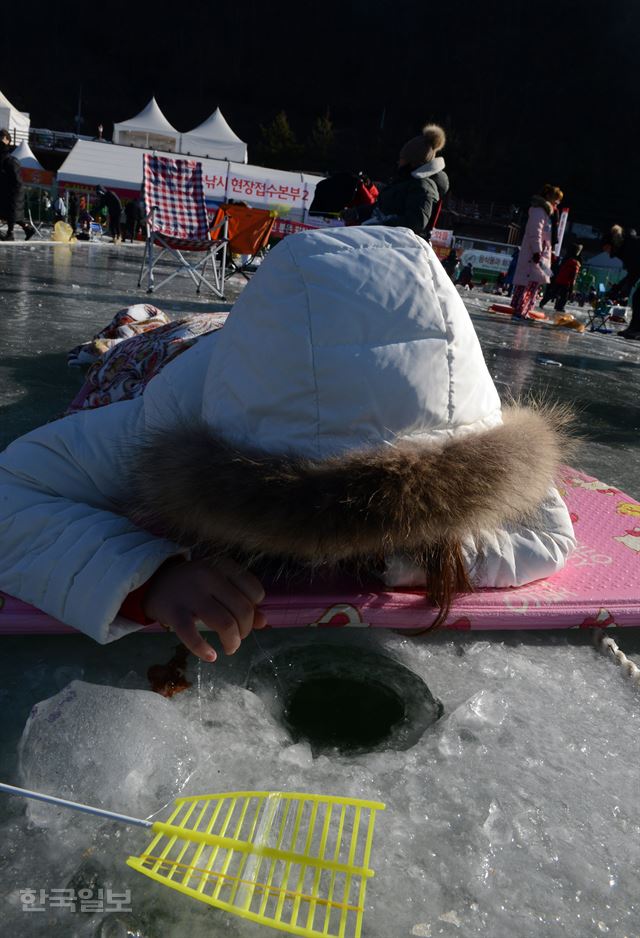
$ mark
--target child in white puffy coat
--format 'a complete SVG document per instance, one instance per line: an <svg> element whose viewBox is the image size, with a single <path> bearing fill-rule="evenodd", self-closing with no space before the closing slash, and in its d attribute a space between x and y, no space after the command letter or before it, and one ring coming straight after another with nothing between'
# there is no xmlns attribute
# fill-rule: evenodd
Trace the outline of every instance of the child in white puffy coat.
<svg viewBox="0 0 640 938"><path fill-rule="evenodd" d="M196 629L198 621L218 633L225 651L231 654L250 631L266 624L260 605L265 593L254 573L265 560L283 567L332 569L336 565L376 571L387 586L425 588L444 616L457 591L479 586L514 587L559 571L575 544L571 522L553 481L562 452L563 433L546 414L525 408L502 409L467 311L430 246L407 230L369 227L309 232L289 237L273 250L234 306L225 325L168 364L139 397L61 419L19 438L0 457L0 588L106 643L154 620L169 626L199 657L214 661L215 651Z"/></svg>

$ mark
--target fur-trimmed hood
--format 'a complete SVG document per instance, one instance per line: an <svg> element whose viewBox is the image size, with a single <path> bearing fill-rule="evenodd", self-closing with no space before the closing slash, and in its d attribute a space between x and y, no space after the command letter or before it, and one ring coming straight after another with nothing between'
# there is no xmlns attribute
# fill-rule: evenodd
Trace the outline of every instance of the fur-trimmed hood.
<svg viewBox="0 0 640 938"><path fill-rule="evenodd" d="M198 379L186 353L151 383L146 394L147 436L134 469L132 517L137 523L186 545L197 544L209 552L229 551L247 557L267 555L318 565L376 557L395 552L414 553L481 529L495 529L532 512L550 490L560 456L562 436L557 417L520 407L504 413L467 311L429 245L404 228L332 229L288 237L275 248L237 301L222 330L205 340L206 375ZM201 413L190 403L177 409L189 419L168 416L176 396L190 382L202 382L190 392Z"/></svg>
<svg viewBox="0 0 640 938"><path fill-rule="evenodd" d="M548 493L564 453L566 414L562 411L514 407L506 410L502 426L438 442L401 442L396 445L357 451L323 460L269 453L231 445L203 425L157 433L148 440L135 466L133 520L186 546L197 546L209 554L230 553L250 560L263 556L315 566L368 561L398 552L418 559L427 547L453 542L469 534L496 529L528 519Z"/></svg>
<svg viewBox="0 0 640 938"><path fill-rule="evenodd" d="M547 215L552 216L554 212L553 206L542 196L538 194L532 196L531 202L531 206L538 208L543 208Z"/></svg>

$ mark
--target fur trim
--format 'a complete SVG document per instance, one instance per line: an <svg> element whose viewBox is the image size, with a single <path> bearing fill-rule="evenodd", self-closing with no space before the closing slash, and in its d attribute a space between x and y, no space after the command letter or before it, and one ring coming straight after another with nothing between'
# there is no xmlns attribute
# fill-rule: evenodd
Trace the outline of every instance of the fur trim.
<svg viewBox="0 0 640 938"><path fill-rule="evenodd" d="M610 236L610 242L615 249L621 246L624 240L624 232L623 228L619 225L615 225L611 227Z"/></svg>
<svg viewBox="0 0 640 938"><path fill-rule="evenodd" d="M539 195L533 195L531 202L532 207L539 207L543 208L548 215L551 216L553 212L553 208L551 204L543 197Z"/></svg>
<svg viewBox="0 0 640 938"><path fill-rule="evenodd" d="M133 472L133 508L127 512L136 524L211 554L230 553L250 559L263 556L320 566L377 559L393 551L420 557L428 547L452 542L470 532L492 530L530 515L547 495L562 456L567 412L516 407L504 410L503 426L427 444L406 441L372 450L361 450L319 462L290 455L275 455L231 446L203 425L163 432L153 436L143 448Z"/></svg>

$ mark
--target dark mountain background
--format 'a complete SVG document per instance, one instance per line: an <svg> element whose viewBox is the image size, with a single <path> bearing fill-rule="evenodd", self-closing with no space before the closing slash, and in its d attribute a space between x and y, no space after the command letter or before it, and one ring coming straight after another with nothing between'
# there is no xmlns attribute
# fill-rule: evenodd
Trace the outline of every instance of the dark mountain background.
<svg viewBox="0 0 640 938"><path fill-rule="evenodd" d="M632 137L639 115L638 49L640 36L640 3L629 0L535 0L483 0L436 4L411 0L327 0L323 3L189 0L138 4L116 0L105 6L63 2L54 7L37 2L2 4L3 57L0 66L0 87L17 108L30 112L33 126L73 131L82 86L82 133L94 135L100 122L110 138L113 122L135 116L154 93L166 117L180 130L192 129L219 105L232 128L249 144L250 161L314 171L362 169L383 180L392 171L399 146L428 120L443 123L450 137L445 153L454 196L522 205L544 181L562 186L574 221L640 225L640 196ZM292 133L278 149L272 134L282 137L282 112Z"/></svg>

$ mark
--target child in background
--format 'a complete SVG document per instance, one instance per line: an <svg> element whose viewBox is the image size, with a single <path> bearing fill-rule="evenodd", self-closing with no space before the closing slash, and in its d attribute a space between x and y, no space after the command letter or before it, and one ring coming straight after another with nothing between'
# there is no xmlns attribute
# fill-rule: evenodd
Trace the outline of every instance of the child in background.
<svg viewBox="0 0 640 938"><path fill-rule="evenodd" d="M555 312L561 312L565 310L566 303L570 297L582 266L579 259L583 248L582 244L576 244L570 250L567 256L561 264L556 275L550 284L540 305L541 310L550 299L555 299Z"/></svg>
<svg viewBox="0 0 640 938"><path fill-rule="evenodd" d="M166 366L137 397L68 416L17 439L0 457L0 588L105 643L155 620L170 628L199 657L212 662L216 653L195 627L197 622L218 633L225 652L232 653L252 629L264 626L263 588L257 576L265 562L284 570L355 569L379 576L381 585L427 590L442 622L456 593L481 586L518 586L561 570L575 543L571 521L553 480L562 454L563 432L552 416L523 407L502 408L467 311L429 244L404 228L360 227L303 232L286 238L272 250L234 306L223 329L207 334Z"/></svg>

